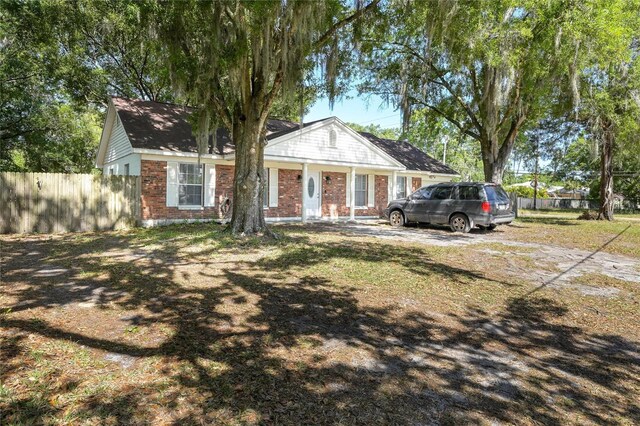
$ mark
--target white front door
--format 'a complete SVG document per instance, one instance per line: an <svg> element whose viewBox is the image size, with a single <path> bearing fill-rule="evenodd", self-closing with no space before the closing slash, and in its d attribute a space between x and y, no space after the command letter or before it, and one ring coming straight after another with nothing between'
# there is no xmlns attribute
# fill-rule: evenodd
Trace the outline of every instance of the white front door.
<svg viewBox="0 0 640 426"><path fill-rule="evenodd" d="M321 218L321 206L320 193L321 189L320 172L314 171L309 171L307 174L307 181L304 185L303 190L306 213L307 218Z"/></svg>

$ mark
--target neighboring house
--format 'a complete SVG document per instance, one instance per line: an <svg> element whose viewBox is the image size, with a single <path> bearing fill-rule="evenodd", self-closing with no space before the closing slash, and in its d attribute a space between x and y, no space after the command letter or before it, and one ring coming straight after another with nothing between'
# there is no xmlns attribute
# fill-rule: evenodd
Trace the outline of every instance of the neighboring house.
<svg viewBox="0 0 640 426"><path fill-rule="evenodd" d="M381 139L369 133L358 133L334 117L303 124L280 120L268 120L264 163L268 179L265 183L264 213L267 220L348 219L378 218L390 199L406 196L423 185L451 180L458 175L455 171L406 142ZM209 153L198 156L196 143L189 120L190 109L182 106L146 101L113 98L109 104L96 164L106 174L141 176L142 224L146 226L188 220L219 219L233 196L234 162L234 148L226 131L218 129L215 146L210 146Z"/></svg>
<svg viewBox="0 0 640 426"><path fill-rule="evenodd" d="M587 199L589 195L589 188L568 189L560 186L556 186L550 188L548 192L550 197L564 198L577 199Z"/></svg>

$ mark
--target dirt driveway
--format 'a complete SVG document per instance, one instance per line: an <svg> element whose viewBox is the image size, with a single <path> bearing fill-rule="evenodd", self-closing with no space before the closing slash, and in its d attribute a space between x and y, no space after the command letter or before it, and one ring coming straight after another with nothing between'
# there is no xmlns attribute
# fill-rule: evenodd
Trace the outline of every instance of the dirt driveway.
<svg viewBox="0 0 640 426"><path fill-rule="evenodd" d="M573 288L586 295L609 297L619 294L619 289L593 282L589 285L578 284L583 278L598 274L633 283L640 283L640 259L604 252L603 248L622 236L632 225L597 249L592 251L566 247L540 242L523 241L510 232L517 224L499 227L494 231L473 230L467 234L451 232L447 227L424 225L416 225L398 228L391 226L384 222L365 222L354 224L331 224L329 229L335 230L336 226L344 233L374 237L383 240L404 241L432 246L453 247L469 246L486 254L488 262L494 256L506 257L509 266L503 271L520 277L524 274L533 282L541 286ZM514 261L509 262L510 257L524 259L530 268L523 268Z"/></svg>

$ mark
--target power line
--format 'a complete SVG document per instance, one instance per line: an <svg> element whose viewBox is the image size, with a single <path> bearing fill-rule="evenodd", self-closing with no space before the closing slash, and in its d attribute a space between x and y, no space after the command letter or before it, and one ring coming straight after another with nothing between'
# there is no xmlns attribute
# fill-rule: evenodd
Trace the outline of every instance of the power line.
<svg viewBox="0 0 640 426"><path fill-rule="evenodd" d="M378 118L366 121L359 122L355 122L355 124L360 124L360 125L382 120L386 118L394 117L398 116L399 118L400 114L401 113L396 113L388 116L380 117L378 117Z"/></svg>

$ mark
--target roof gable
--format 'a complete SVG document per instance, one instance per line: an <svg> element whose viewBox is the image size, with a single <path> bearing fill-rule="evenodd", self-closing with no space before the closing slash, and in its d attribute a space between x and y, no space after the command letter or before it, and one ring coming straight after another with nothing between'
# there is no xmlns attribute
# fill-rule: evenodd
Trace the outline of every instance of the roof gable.
<svg viewBox="0 0 640 426"><path fill-rule="evenodd" d="M96 158L96 166L101 168L104 164L118 159L131 153L133 148L117 112L113 104L110 102L108 107L104 125Z"/></svg>
<svg viewBox="0 0 640 426"><path fill-rule="evenodd" d="M316 162L322 162L348 164L361 167L369 167L398 168L403 166L388 153L380 149L336 118L332 118L306 124L302 130L288 132L271 140L265 149L265 156L272 158L292 158L307 159ZM335 146L331 145L330 140L332 131L335 135Z"/></svg>

